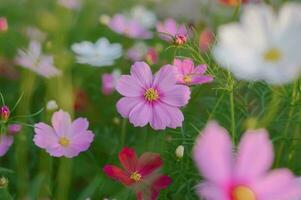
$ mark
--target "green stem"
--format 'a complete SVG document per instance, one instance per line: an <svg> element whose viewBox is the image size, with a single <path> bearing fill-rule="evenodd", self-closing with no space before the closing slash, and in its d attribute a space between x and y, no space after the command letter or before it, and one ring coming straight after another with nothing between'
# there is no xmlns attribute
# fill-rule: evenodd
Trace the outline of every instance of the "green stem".
<svg viewBox="0 0 301 200"><path fill-rule="evenodd" d="M16 144L15 157L16 161L17 185L17 191L19 199L26 199L28 190L29 189L28 185L29 181L28 158L28 137L26 129L24 128L21 133L16 136ZM27 71L24 71L22 76L23 78L21 81L21 93L25 92L21 103L17 111L18 114L29 114L30 112L30 107L32 94L34 90L35 74L31 72Z"/></svg>
<svg viewBox="0 0 301 200"><path fill-rule="evenodd" d="M234 89L232 86L232 89L230 93L229 99L230 103L231 119L231 127L232 139L232 143L235 144L236 140L236 125L235 114L234 99Z"/></svg>
<svg viewBox="0 0 301 200"><path fill-rule="evenodd" d="M56 200L64 200L69 199L68 194L69 196L69 190L71 182L71 176L70 176L72 168L72 159L62 158L60 160L60 163L57 175L57 181Z"/></svg>
<svg viewBox="0 0 301 200"><path fill-rule="evenodd" d="M124 146L125 142L126 133L127 119L124 118L122 122L121 133L121 145Z"/></svg>

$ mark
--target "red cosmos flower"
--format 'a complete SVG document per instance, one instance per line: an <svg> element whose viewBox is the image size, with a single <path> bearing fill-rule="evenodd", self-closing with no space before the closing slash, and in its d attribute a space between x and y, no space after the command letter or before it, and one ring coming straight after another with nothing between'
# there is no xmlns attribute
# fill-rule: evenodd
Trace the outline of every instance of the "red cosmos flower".
<svg viewBox="0 0 301 200"><path fill-rule="evenodd" d="M116 166L110 165L104 165L103 171L111 178L120 182L124 185L133 189L136 193L137 200L156 200L159 194L160 190L165 188L172 183L171 179L167 176L162 174L158 171L163 163L161 159L159 154L148 152L144 153L138 159L134 150L130 148L124 147L119 154L119 159L123 169Z"/></svg>
<svg viewBox="0 0 301 200"><path fill-rule="evenodd" d="M253 3L257 3L261 0L219 0L220 2L226 5L233 6L238 6L240 4Z"/></svg>

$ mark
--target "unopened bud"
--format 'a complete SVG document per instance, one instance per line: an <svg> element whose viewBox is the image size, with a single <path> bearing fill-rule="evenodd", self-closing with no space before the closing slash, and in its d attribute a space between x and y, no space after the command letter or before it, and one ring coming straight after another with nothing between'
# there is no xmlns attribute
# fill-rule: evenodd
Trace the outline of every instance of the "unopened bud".
<svg viewBox="0 0 301 200"><path fill-rule="evenodd" d="M185 149L183 145L179 145L176 149L175 153L178 158L181 159L184 155L184 151Z"/></svg>
<svg viewBox="0 0 301 200"><path fill-rule="evenodd" d="M52 111L53 110L57 110L58 108L58 106L55 100L50 100L49 102L48 100L47 107L46 105L47 110Z"/></svg>
<svg viewBox="0 0 301 200"><path fill-rule="evenodd" d="M9 182L7 178L3 177L1 177L0 180L0 189L5 188L7 188L8 184L8 182Z"/></svg>
<svg viewBox="0 0 301 200"><path fill-rule="evenodd" d="M110 22L111 19L110 16L106 15L101 15L99 19L100 23L106 25Z"/></svg>
<svg viewBox="0 0 301 200"><path fill-rule="evenodd" d="M10 114L10 110L8 106L5 105L1 107L0 110L1 121L2 121L6 122L9 118Z"/></svg>

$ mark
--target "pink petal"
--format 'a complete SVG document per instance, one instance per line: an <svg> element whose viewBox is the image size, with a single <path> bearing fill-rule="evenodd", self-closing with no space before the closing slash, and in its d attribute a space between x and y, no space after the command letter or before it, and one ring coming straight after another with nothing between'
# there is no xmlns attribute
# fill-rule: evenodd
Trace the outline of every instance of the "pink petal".
<svg viewBox="0 0 301 200"><path fill-rule="evenodd" d="M141 96L142 93L143 95L143 87L139 81L139 80L134 77L133 77L129 75L123 75L117 80L116 89L120 94L121 94L125 96L132 97L137 97Z"/></svg>
<svg viewBox="0 0 301 200"><path fill-rule="evenodd" d="M226 196L224 191L222 191L222 188L216 185L211 184L207 182L206 182L199 184L197 187L197 192L199 197L201 198L213 200L229 200L229 197Z"/></svg>
<svg viewBox="0 0 301 200"><path fill-rule="evenodd" d="M155 75L155 76L152 87L160 89L158 90L161 91L165 91L171 89L176 83L177 79L176 74L176 70L174 66L170 65L164 65Z"/></svg>
<svg viewBox="0 0 301 200"><path fill-rule="evenodd" d="M70 139L70 148L77 152L77 154L84 151L88 150L92 143L94 139L94 135L95 136L92 131L83 130L83 131L77 133L73 135L72 136Z"/></svg>
<svg viewBox="0 0 301 200"><path fill-rule="evenodd" d="M164 25L165 25L165 29L166 33L171 34L169 35L175 36L177 33L177 24L175 20L171 18L167 18L169 19L166 19Z"/></svg>
<svg viewBox="0 0 301 200"><path fill-rule="evenodd" d="M4 156L7 152L12 144L13 144L13 140L14 141L12 136L7 136L6 134L2 134L1 136L0 134L0 157Z"/></svg>
<svg viewBox="0 0 301 200"><path fill-rule="evenodd" d="M74 120L71 125L71 129L70 134L71 132L72 136L76 135L76 134L85 132L88 128L89 127L89 123L87 119L85 118L78 118Z"/></svg>
<svg viewBox="0 0 301 200"><path fill-rule="evenodd" d="M146 125L151 119L152 115L152 109L151 105L146 102L141 101L141 102L134 107L131 111L129 115L129 120L135 127L139 126L142 127Z"/></svg>
<svg viewBox="0 0 301 200"><path fill-rule="evenodd" d="M57 135L60 136L64 136L70 132L71 126L71 119L69 113L62 111L64 110L60 110L56 112L55 112L52 117L52 124Z"/></svg>
<svg viewBox="0 0 301 200"><path fill-rule="evenodd" d="M117 109L117 110L121 115L122 117L127 118L129 117L129 115L133 108L141 102L141 99L136 97L123 97L118 101L116 105Z"/></svg>
<svg viewBox="0 0 301 200"><path fill-rule="evenodd" d="M46 124L41 122L37 124L35 124L34 129L35 135L33 140L36 145L41 148L45 148L56 147L58 146L58 137L55 132L53 128Z"/></svg>
<svg viewBox="0 0 301 200"><path fill-rule="evenodd" d="M170 116L165 107L165 104L157 102L153 105L153 114L151 119L150 120L150 125L153 129L158 130L164 130L171 122Z"/></svg>
<svg viewBox="0 0 301 200"><path fill-rule="evenodd" d="M178 35L186 36L188 33L187 29L186 29L185 25L179 25L177 32Z"/></svg>
<svg viewBox="0 0 301 200"><path fill-rule="evenodd" d="M120 33L124 33L123 32L126 27L127 26L125 17L122 15L118 15L120 14L116 15L110 20L110 21L108 25L112 30L120 34Z"/></svg>
<svg viewBox="0 0 301 200"><path fill-rule="evenodd" d="M233 165L232 150L232 146L230 138L226 130L218 125L217 123L213 122L209 122L196 141L193 152L193 157L197 166L204 177L210 181L214 183L221 184L227 182L231 176Z"/></svg>
<svg viewBox="0 0 301 200"><path fill-rule="evenodd" d="M239 151L237 157L236 164L235 173L238 178L242 178L255 179L258 177L260 177L267 172L267 171L272 165L274 155L273 151L273 147L269 139L268 133L262 129L255 131L249 131L245 133L241 140L239 147L238 146Z"/></svg>
<svg viewBox="0 0 301 200"><path fill-rule="evenodd" d="M165 188L169 186L172 182L172 180L167 176L163 175L161 176L156 180L155 181L152 186L152 189L151 200L156 200L158 198L160 190Z"/></svg>
<svg viewBox="0 0 301 200"><path fill-rule="evenodd" d="M278 170L274 170L261 180L260 181L256 181L252 187L256 193L258 197L258 199L269 200L291 200L300 197L300 190L296 181L295 182L295 178L293 175L289 170L285 169L276 169Z"/></svg>
<svg viewBox="0 0 301 200"><path fill-rule="evenodd" d="M190 91L189 87L182 85L175 85L175 86L170 89L171 90L165 91L164 92L164 96L160 99L165 103L174 106L181 107L179 106L183 106L187 104L190 98Z"/></svg>
<svg viewBox="0 0 301 200"><path fill-rule="evenodd" d="M182 63L182 69L184 74L189 74L193 73L194 69L194 64L192 60L190 59L184 59Z"/></svg>
<svg viewBox="0 0 301 200"><path fill-rule="evenodd" d="M205 65L200 65L196 67L195 66L194 73L199 74L204 74L206 72L207 68L207 66Z"/></svg>
<svg viewBox="0 0 301 200"><path fill-rule="evenodd" d="M51 156L56 157L60 157L64 156L64 152L63 147L58 144L57 145L52 147L48 147L46 148L47 154L48 152Z"/></svg>
<svg viewBox="0 0 301 200"><path fill-rule="evenodd" d="M182 127L182 122L184 121L184 117L183 114L179 108L173 106L165 105L164 106L164 107L166 110L169 116L171 121L170 122L168 125L168 127L173 128Z"/></svg>
<svg viewBox="0 0 301 200"><path fill-rule="evenodd" d="M104 173L111 178L120 182L126 186L128 186L132 184L132 180L131 180L126 172L119 168L115 166L111 165L105 165L103 169Z"/></svg>
<svg viewBox="0 0 301 200"><path fill-rule="evenodd" d="M200 76L197 75L192 77L192 82L188 85L194 85L208 83L213 81L213 77L209 76L200 75Z"/></svg>
<svg viewBox="0 0 301 200"><path fill-rule="evenodd" d="M147 153L142 154L138 161L138 170L140 174L144 177L148 176L149 175L153 172L158 169L163 165L163 161L161 159L160 155L156 153L152 153L146 152Z"/></svg>
<svg viewBox="0 0 301 200"><path fill-rule="evenodd" d="M144 62L136 62L132 65L131 70L131 75L135 77L136 77L136 79L140 81L141 85L144 86L145 89L150 87L152 83L153 79L153 76L149 66Z"/></svg>
<svg viewBox="0 0 301 200"><path fill-rule="evenodd" d="M131 173L135 172L138 164L138 161L137 156L134 150L130 148L124 147L119 154L119 158L120 162L124 168L127 172Z"/></svg>

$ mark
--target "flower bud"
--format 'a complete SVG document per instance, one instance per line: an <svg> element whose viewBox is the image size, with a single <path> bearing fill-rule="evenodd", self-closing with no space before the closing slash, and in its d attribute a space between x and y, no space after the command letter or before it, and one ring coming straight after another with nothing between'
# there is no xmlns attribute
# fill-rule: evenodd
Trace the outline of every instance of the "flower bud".
<svg viewBox="0 0 301 200"><path fill-rule="evenodd" d="M50 102L49 100L46 106L46 107L48 111L57 110L58 108L58 106L55 100L50 100Z"/></svg>
<svg viewBox="0 0 301 200"><path fill-rule="evenodd" d="M3 177L1 177L0 180L0 189L5 188L7 188L8 184L8 182L9 182L7 178Z"/></svg>
<svg viewBox="0 0 301 200"><path fill-rule="evenodd" d="M176 149L175 153L177 157L177 158L181 159L184 155L184 146L183 145L179 145Z"/></svg>
<svg viewBox="0 0 301 200"><path fill-rule="evenodd" d="M8 106L5 105L1 107L0 110L1 121L2 121L6 122L9 118L10 114L10 110Z"/></svg>

